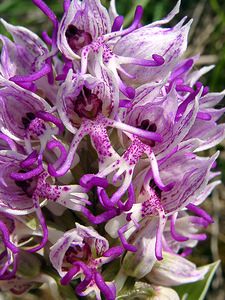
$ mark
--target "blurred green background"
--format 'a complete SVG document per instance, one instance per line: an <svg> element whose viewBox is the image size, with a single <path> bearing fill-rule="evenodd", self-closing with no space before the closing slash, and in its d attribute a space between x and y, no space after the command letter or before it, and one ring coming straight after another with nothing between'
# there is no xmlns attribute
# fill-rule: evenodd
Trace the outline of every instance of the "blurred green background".
<svg viewBox="0 0 225 300"><path fill-rule="evenodd" d="M194 19L191 31L189 37L189 47L186 55L189 56L197 54L201 54L201 58L198 63L198 67L205 65L216 64L216 67L209 73L204 76L203 82L209 86L212 91L220 91L224 89L225 85L225 0L198 0L183 0L180 13L171 23L171 25L176 24L184 15ZM194 252L192 258L199 266L220 259L222 260L222 268L218 271L207 299L225 300L225 286L224 275L222 269L225 270L225 191L224 187L225 181L225 142L224 142L216 148L222 151L218 163L218 167L222 172L221 178L223 182L212 195L209 200L205 202L205 207L214 217L215 223L208 229L209 239L199 245ZM47 18L33 5L31 0L0 0L0 16L9 22L18 25L26 26L30 29L39 34L44 30L51 31L51 23L47 22ZM136 5L140 4L145 7L144 23L148 23L163 17L171 10L176 3L176 0L162 0L158 1L154 0L116 0L117 8L119 13L126 16L125 20L126 26L131 22ZM55 12L60 17L62 14L62 0L46 0L46 2ZM102 0L105 6L109 6L109 0ZM0 33L5 33L3 28L0 24ZM212 154L217 149L214 149L206 154ZM220 103L220 107L225 106L225 103Z"/></svg>

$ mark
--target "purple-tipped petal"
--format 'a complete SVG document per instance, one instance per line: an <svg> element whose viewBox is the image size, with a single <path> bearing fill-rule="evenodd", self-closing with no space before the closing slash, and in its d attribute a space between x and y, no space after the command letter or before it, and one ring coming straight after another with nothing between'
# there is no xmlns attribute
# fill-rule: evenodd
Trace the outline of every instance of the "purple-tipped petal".
<svg viewBox="0 0 225 300"><path fill-rule="evenodd" d="M69 270L63 278L61 278L60 283L63 285L68 285L73 278L79 271L79 269L80 269L78 265L75 265L74 267Z"/></svg>
<svg viewBox="0 0 225 300"><path fill-rule="evenodd" d="M201 217L210 223L213 223L214 222L212 217L206 212L202 209L198 207L191 203L189 203L186 207L191 211L195 213L199 216Z"/></svg>
<svg viewBox="0 0 225 300"><path fill-rule="evenodd" d="M112 26L111 32L119 31L120 30L122 26L124 21L124 17L122 16L117 16L114 21L113 25Z"/></svg>
<svg viewBox="0 0 225 300"><path fill-rule="evenodd" d="M106 298L108 300L115 300L116 296L115 293L115 289L112 288L107 285L104 280L101 274L97 272L93 275L95 275L95 280L96 284L102 293Z"/></svg>

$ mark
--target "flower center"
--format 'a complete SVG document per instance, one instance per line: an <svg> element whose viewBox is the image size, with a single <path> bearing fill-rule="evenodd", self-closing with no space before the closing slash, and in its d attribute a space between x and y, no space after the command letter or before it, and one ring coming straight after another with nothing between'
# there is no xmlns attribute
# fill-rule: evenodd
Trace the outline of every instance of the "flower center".
<svg viewBox="0 0 225 300"><path fill-rule="evenodd" d="M142 121L140 126L138 126L138 128L152 132L156 132L157 128L156 124L154 123L150 123L149 120L146 119ZM155 145L155 141L148 141L150 140L146 141L145 139L144 143L148 144L150 147L154 147Z"/></svg>
<svg viewBox="0 0 225 300"><path fill-rule="evenodd" d="M89 33L82 30L77 29L74 25L69 25L67 29L65 34L69 45L74 52L77 52L85 46L89 45L92 41L92 38L90 34Z"/></svg>
<svg viewBox="0 0 225 300"><path fill-rule="evenodd" d="M22 118L22 122L24 126L24 129L29 133L30 137L34 138L35 139L43 134L46 129L46 127L44 121L36 117L34 113L30 112L29 112L23 117Z"/></svg>
<svg viewBox="0 0 225 300"><path fill-rule="evenodd" d="M32 121L33 120L35 119L35 115L31 112L27 112L25 117L22 117L22 122L24 126L24 129L28 129L30 124Z"/></svg>
<svg viewBox="0 0 225 300"><path fill-rule="evenodd" d="M91 93L91 90L90 90L85 87L84 87L78 96L75 101L74 107L74 111L78 114L78 116L82 118L83 117L90 119L95 119L100 111L102 110L102 102L97 96L97 95Z"/></svg>
<svg viewBox="0 0 225 300"><path fill-rule="evenodd" d="M86 243L84 246L80 246L78 245L69 247L69 248L66 252L65 257L67 262L71 264L75 263L74 262L82 260L83 262L87 262L90 256L91 256L91 252L90 248Z"/></svg>
<svg viewBox="0 0 225 300"><path fill-rule="evenodd" d="M36 188L36 181L32 179L27 179L29 180L19 181L15 180L16 187L17 185L28 197L32 197L34 192ZM28 171L22 170L20 170L19 173L25 173Z"/></svg>

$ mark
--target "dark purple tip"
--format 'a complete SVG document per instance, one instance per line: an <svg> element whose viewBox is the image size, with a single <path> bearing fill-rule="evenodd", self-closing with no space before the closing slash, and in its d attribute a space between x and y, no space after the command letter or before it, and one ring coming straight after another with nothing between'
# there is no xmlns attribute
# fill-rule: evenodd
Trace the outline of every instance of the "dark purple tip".
<svg viewBox="0 0 225 300"><path fill-rule="evenodd" d="M189 70L193 65L194 61L193 59L190 59L185 63L184 68L185 66L185 70Z"/></svg>
<svg viewBox="0 0 225 300"><path fill-rule="evenodd" d="M193 59L190 59L186 61L185 64L182 65L176 69L175 70L172 74L171 78L172 82L174 80L185 73L187 73L193 65L194 62Z"/></svg>
<svg viewBox="0 0 225 300"><path fill-rule="evenodd" d="M134 16L134 20L132 25L134 25L134 24L138 26L142 18L144 11L142 6L140 5L139 4L136 8Z"/></svg>
<svg viewBox="0 0 225 300"><path fill-rule="evenodd" d="M37 90L37 89L36 85L32 82L15 82L17 85L25 89L35 93Z"/></svg>
<svg viewBox="0 0 225 300"><path fill-rule="evenodd" d="M197 81L195 85L197 89L199 92L200 90L203 86L203 85L199 80L198 83Z"/></svg>
<svg viewBox="0 0 225 300"><path fill-rule="evenodd" d="M126 87L125 91L126 89L126 93L129 99L134 99L135 97L135 93L136 93L134 88L130 87Z"/></svg>
<svg viewBox="0 0 225 300"><path fill-rule="evenodd" d="M179 92L186 92L193 93L194 91L192 88L186 85L181 85L177 84L176 87L176 91Z"/></svg>
<svg viewBox="0 0 225 300"><path fill-rule="evenodd" d="M213 223L214 222L212 217L202 209L191 203L190 203L185 207L187 208L191 211L193 212L204 219L209 223Z"/></svg>
<svg viewBox="0 0 225 300"><path fill-rule="evenodd" d="M64 10L64 12L67 12L70 6L71 2L71 0L64 0L63 6Z"/></svg>
<svg viewBox="0 0 225 300"><path fill-rule="evenodd" d="M68 74L60 74L56 76L55 79L57 81L64 81L66 79L67 75Z"/></svg>
<svg viewBox="0 0 225 300"><path fill-rule="evenodd" d="M113 258L120 256L124 251L123 247L119 246L114 246L116 247L113 247L105 252L104 252L103 256L106 257L115 257Z"/></svg>
<svg viewBox="0 0 225 300"><path fill-rule="evenodd" d="M164 59L161 55L155 54L153 54L152 57L157 64L159 66L163 64L164 64L165 60Z"/></svg>
<svg viewBox="0 0 225 300"><path fill-rule="evenodd" d="M214 169L217 167L217 163L218 162L214 161L211 168Z"/></svg>
<svg viewBox="0 0 225 300"><path fill-rule="evenodd" d="M105 297L108 300L115 300L116 298L116 292L115 288L112 288L107 285L104 280L101 274L97 272L95 274L95 279L96 285L97 285L99 289Z"/></svg>
<svg viewBox="0 0 225 300"><path fill-rule="evenodd" d="M211 113L200 112L200 110L197 114L197 118L205 121L210 121L212 118L213 117L209 114Z"/></svg>
<svg viewBox="0 0 225 300"><path fill-rule="evenodd" d="M198 92L196 91L192 93L179 105L179 106L177 110L176 116L175 118L176 122L179 121L182 116L186 110L189 104L190 103L194 100Z"/></svg>
<svg viewBox="0 0 225 300"><path fill-rule="evenodd" d="M111 31L113 32L118 31L120 30L122 26L124 21L124 17L122 16L117 16L114 21L113 26L112 24L112 29Z"/></svg>
<svg viewBox="0 0 225 300"><path fill-rule="evenodd" d="M206 96L204 95L208 94L209 90L210 90L208 86L205 86L203 90L202 96Z"/></svg>
<svg viewBox="0 0 225 300"><path fill-rule="evenodd" d="M184 257L188 256L192 253L193 249L188 247L184 249L184 251L180 254L183 258Z"/></svg>
<svg viewBox="0 0 225 300"><path fill-rule="evenodd" d="M132 102L129 100L125 99L123 100L119 100L119 107L124 108L131 108L132 106Z"/></svg>

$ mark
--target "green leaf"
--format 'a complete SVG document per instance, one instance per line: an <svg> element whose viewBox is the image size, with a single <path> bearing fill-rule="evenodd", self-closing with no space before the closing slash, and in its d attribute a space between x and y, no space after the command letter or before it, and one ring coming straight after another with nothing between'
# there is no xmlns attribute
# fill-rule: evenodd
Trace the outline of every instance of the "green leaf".
<svg viewBox="0 0 225 300"><path fill-rule="evenodd" d="M187 284L177 287L174 288L177 292L179 295L181 300L202 300L204 299L212 281L214 275L221 261L217 261L217 262L207 265L209 269L208 273L206 274L204 279L200 281L193 283Z"/></svg>
<svg viewBox="0 0 225 300"><path fill-rule="evenodd" d="M148 300L152 299L155 295L153 289L147 288L142 288L144 289L134 291L121 296L119 296L115 299L118 300Z"/></svg>

